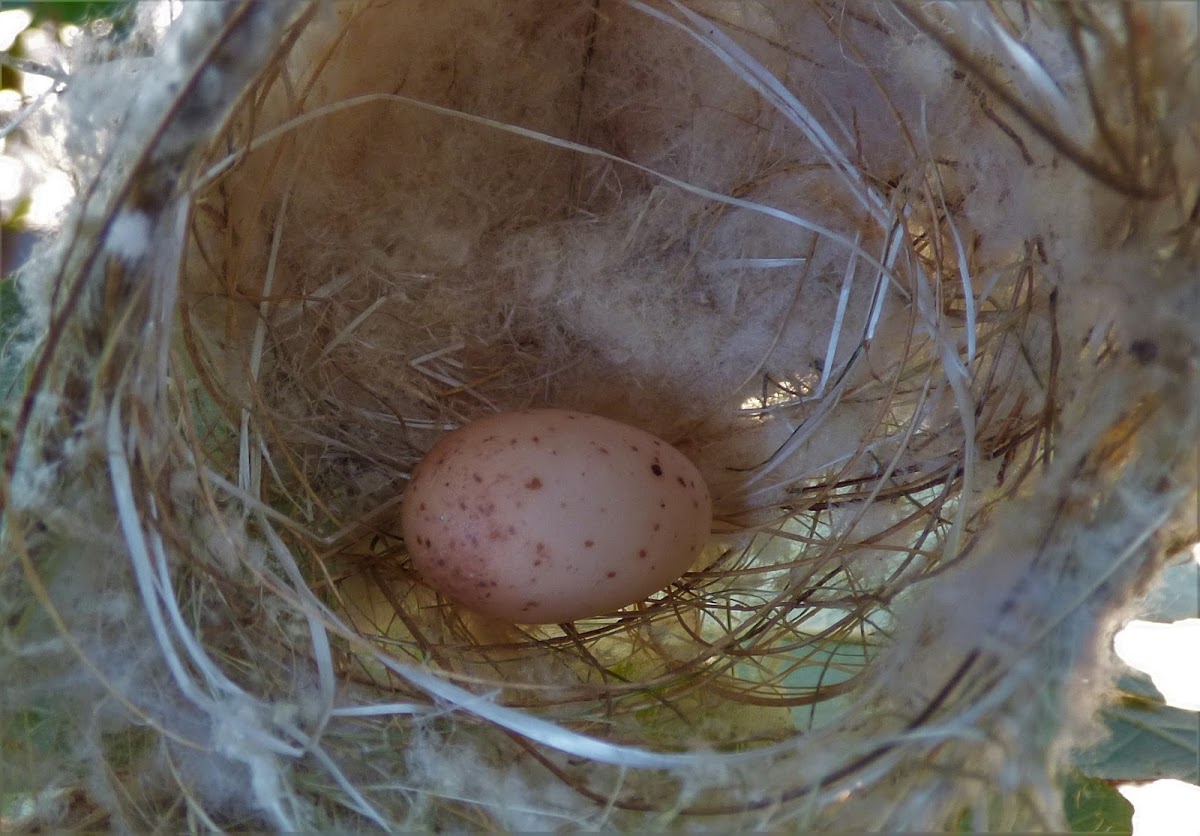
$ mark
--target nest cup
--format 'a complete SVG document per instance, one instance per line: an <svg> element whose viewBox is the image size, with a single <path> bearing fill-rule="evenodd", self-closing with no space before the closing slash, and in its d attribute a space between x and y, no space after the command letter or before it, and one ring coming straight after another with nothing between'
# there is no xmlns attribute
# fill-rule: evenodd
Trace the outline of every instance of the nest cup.
<svg viewBox="0 0 1200 836"><path fill-rule="evenodd" d="M99 106L69 92L57 116L73 132L94 131L97 149L68 151L71 165L95 177L77 215L20 277L30 317L29 390L15 409L5 488L9 638L36 675L8 691L14 706L70 685L48 717L62 745L29 748L31 789L58 788L30 820L156 825L514 829L689 827L1047 828L1060 824L1062 803L1049 791L1072 746L1089 739L1110 666L1105 641L1128 604L1186 539L1196 407L1192 230L1196 155L1183 130L1194 106L1193 20L1173 8L1112 10L805 3L474 2L458 1L190 7L164 35L144 28L153 58L109 62L144 86L105 105L127 115L122 132L96 126ZM705 475L714 496L715 528L695 566L670 588L613 614L557 626L497 624L444 600L411 570L397 518L408 473L444 431L497 411L543 406L587 410L643 428L677 445Z"/></svg>

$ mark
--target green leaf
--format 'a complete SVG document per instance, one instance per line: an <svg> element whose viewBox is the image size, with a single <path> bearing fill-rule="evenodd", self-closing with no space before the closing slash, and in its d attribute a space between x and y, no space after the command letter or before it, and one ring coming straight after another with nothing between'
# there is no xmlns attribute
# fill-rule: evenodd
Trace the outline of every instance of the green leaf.
<svg viewBox="0 0 1200 836"><path fill-rule="evenodd" d="M1146 597L1139 608L1136 618L1147 621L1168 623L1189 618L1200 618L1200 565L1188 554L1164 570L1155 586Z"/></svg>
<svg viewBox="0 0 1200 836"><path fill-rule="evenodd" d="M10 748L17 747L30 751L47 753L63 751L68 744L69 736L64 718L56 715L52 709L44 708L31 708L17 712L8 718L2 745L7 754L12 754Z"/></svg>
<svg viewBox="0 0 1200 836"><path fill-rule="evenodd" d="M1076 755L1075 764L1088 776L1114 781L1147 781L1168 777L1200 784L1200 713L1163 705L1161 696L1144 677L1126 677L1120 683L1120 700L1100 713L1110 733L1109 737L1090 750Z"/></svg>
<svg viewBox="0 0 1200 836"><path fill-rule="evenodd" d="M20 389L21 363L12 343L23 318L22 305L13 279L0 279L0 424L3 424L4 408L9 400Z"/></svg>
<svg viewBox="0 0 1200 836"><path fill-rule="evenodd" d="M21 319L22 309L19 293L13 280L7 277L0 280L0 335L5 337L12 332Z"/></svg>
<svg viewBox="0 0 1200 836"><path fill-rule="evenodd" d="M1067 778L1062 788L1063 812L1072 833L1081 834L1132 834L1132 818L1134 810L1132 804L1119 793L1112 782L1088 777L1076 769ZM948 823L948 831L955 833L976 833L981 832L976 826L974 809L964 809ZM990 801L991 813L995 821L1002 820L1003 801L995 797Z"/></svg>
<svg viewBox="0 0 1200 836"><path fill-rule="evenodd" d="M1095 778L1090 778L1077 771L1070 775L1064 787L1064 811L1072 833L1132 833L1133 805L1109 782Z"/></svg>
<svg viewBox="0 0 1200 836"><path fill-rule="evenodd" d="M130 768L149 751L158 738L152 730L144 727L129 727L116 732L106 733L101 737L109 767L120 772Z"/></svg>
<svg viewBox="0 0 1200 836"><path fill-rule="evenodd" d="M47 22L59 24L68 23L78 25L100 18L112 18L121 15L129 5L132 0L40 0L37 2L6 4L7 8L25 8L32 14L34 26Z"/></svg>

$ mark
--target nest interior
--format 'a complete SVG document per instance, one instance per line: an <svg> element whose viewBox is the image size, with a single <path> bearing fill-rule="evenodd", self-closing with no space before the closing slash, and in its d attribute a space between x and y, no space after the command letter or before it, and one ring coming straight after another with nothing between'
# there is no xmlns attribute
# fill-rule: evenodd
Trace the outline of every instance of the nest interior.
<svg viewBox="0 0 1200 836"><path fill-rule="evenodd" d="M250 3L183 16L157 50L167 102L133 96L129 133L99 134L107 162L74 230L31 267L22 287L51 336L30 349L33 388L20 403L5 485L15 643L40 671L13 701L69 679L91 709L41 771L70 777L45 816L107 815L133 827L178 816L212 824L547 828L806 823L937 829L956 823L1055 826L1062 807L1045 789L1100 697L1078 686L1079 671L1107 672L1104 633L1180 537L1167 533L1193 484L1177 472L1194 419L1191 253L1194 147L1173 141L1194 73L1164 56L1190 54L1194 21L1166 12L1037 11L1024 4L926 12L906 4L791 3L423 2L301 4L285 13ZM440 599L409 567L397 518L407 474L443 431L485 414L535 405L580 408L642 427L672 442L699 466L715 496L715 527L700 560L672 587L614 615L557 626L493 623ZM1177 33L1141 53L1140 32ZM168 90L172 72L188 82L191 100ZM83 541L101 558L77 568Z"/></svg>
<svg viewBox="0 0 1200 836"><path fill-rule="evenodd" d="M323 566L318 586L362 633L383 640L392 653L503 692L505 702L531 706L577 704L581 717L627 742L735 743L749 732L769 738L812 724L812 706L847 688L872 653L891 601L938 564L946 539L1021 480L1044 426L1050 368L1047 294L1031 247L972 241L971 312L944 215L968 199L925 159L930 134L969 146L982 134L1015 162L1021 150L983 115L949 107L968 93L960 86L932 111L923 137L895 132L893 114L916 108L912 84L881 81L881 68L894 62L896 17L842 21L842 31L866 62L852 59L839 38L798 40L799 31L833 28L826 9L703 9L738 32L747 63L781 78L806 78L799 105L856 128L863 154L835 161L687 30L673 30L632 6L551 1L513 11L484 3L339 7L308 29L274 74L263 79L214 146L233 163L198 190L180 309L189 359L221 416L203 431L222 434L206 457L237 465L240 484L295 523L288 544ZM504 628L443 604L407 570L394 512L408 470L445 428L489 412L533 405L583 408L644 427L679 445L702 469L716 496L717 530L700 563L675 587L624 614L563 628ZM374 666L346 660L345 676L383 688L406 687ZM970 497L962 498L967 433L977 441ZM955 393L943 360L973 352ZM703 714L677 708L681 700L708 705Z"/></svg>

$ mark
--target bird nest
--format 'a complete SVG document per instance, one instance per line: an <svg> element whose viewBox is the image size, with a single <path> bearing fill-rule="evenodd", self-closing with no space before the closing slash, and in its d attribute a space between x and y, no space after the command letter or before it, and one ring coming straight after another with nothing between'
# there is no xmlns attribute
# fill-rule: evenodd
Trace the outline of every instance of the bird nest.
<svg viewBox="0 0 1200 836"><path fill-rule="evenodd" d="M37 801L29 822L146 827L577 829L794 827L917 830L1060 827L1061 802L1052 789L1072 747L1090 739L1109 673L1108 639L1123 610L1193 533L1182 513L1196 489L1197 350L1195 22L1167 6L616 1L268 3L189 4L174 25L86 43L44 138L82 183L78 207L24 272L26 389L12 400L3 495L4 711L16 718L1 779ZM676 444L704 474L714 495L714 531L694 567L667 589L613 614L559 625L509 626L445 601L411 569L397 518L409 472L442 433L485 414L537 405L579 409L634 424Z"/></svg>

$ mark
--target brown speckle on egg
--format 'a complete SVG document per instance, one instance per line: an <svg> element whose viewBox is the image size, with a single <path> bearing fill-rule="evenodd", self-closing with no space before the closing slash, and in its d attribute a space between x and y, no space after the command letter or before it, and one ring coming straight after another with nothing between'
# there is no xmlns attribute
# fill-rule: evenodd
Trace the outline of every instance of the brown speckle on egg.
<svg viewBox="0 0 1200 836"><path fill-rule="evenodd" d="M543 484L542 480L535 476L525 483L525 487L530 490L537 490L542 488Z"/></svg>
<svg viewBox="0 0 1200 836"><path fill-rule="evenodd" d="M655 476L663 476L663 471L660 465L656 462L651 465L650 469Z"/></svg>

